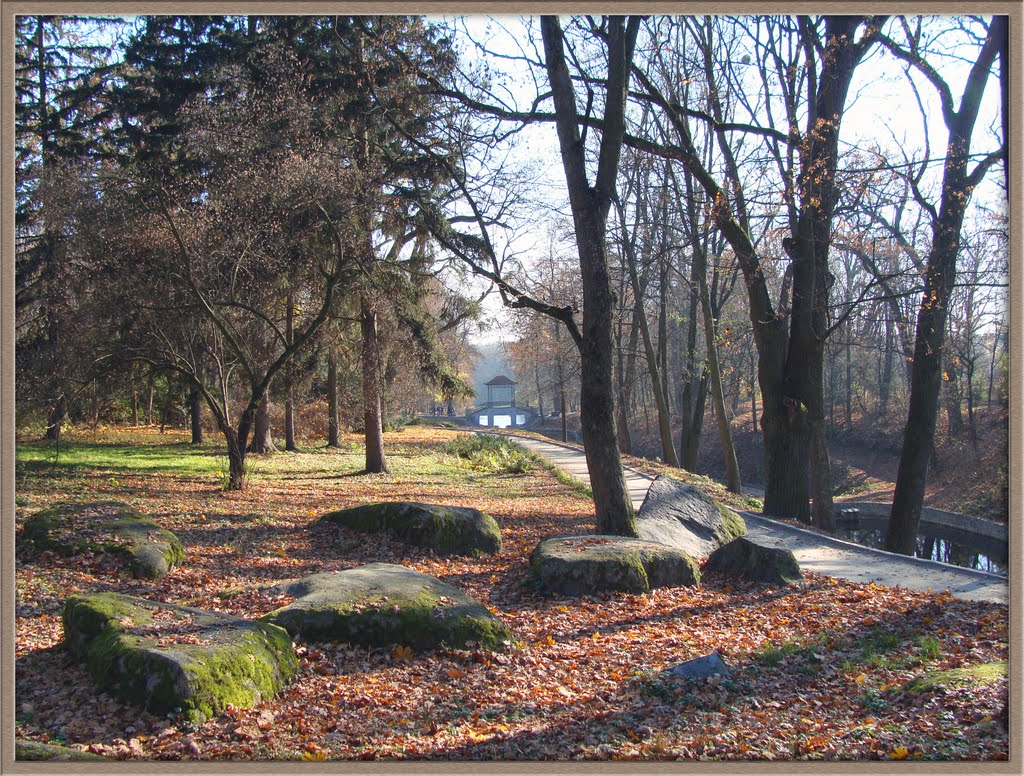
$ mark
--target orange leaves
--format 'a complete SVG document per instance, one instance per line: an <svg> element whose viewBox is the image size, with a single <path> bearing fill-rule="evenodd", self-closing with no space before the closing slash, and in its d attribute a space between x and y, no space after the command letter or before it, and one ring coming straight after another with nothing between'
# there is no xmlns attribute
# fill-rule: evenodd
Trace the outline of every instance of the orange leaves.
<svg viewBox="0 0 1024 776"><path fill-rule="evenodd" d="M939 759L962 750L984 759L1005 757L1008 747L1000 716L1006 684L987 690L971 687L949 693L940 704L879 694L921 670L918 665L892 670L865 662L858 640L874 626L933 636L943 641L939 669L1007 657L1007 607L832 579L807 572L807 585L770 596L760 587L708 579L701 588L662 588L645 595L607 595L567 601L538 594L520 583L527 573L529 553L542 535L593 530L586 500L551 495L557 485L545 471L528 475L529 492L509 492L511 481L447 479L443 473L401 479L403 459L414 473L431 451L428 432L411 427L391 440L409 452L394 458L397 474L389 482L318 476L313 463L344 470L347 453L305 454L292 460L286 477L277 478L272 461L248 493L211 493L183 478L149 476L144 511L155 513L180 503L180 525L190 536L189 563L162 580L142 582L84 569L61 557L18 564L16 580L16 658L33 680L17 690L15 727L19 736L42 741L57 733L117 757L148 760L185 758L355 761L363 758L476 760L747 759L912 759L922 754ZM293 600L263 592L255 585L381 560L404 563L463 588L509 625L524 646L493 654L470 648L415 651L408 645L372 649L341 643L297 644L304 669L288 689L250 709L233 709L187 734L169 721L141 722L138 707L102 696L78 669L68 683L59 610L68 593L103 586L254 618ZM499 557L439 557L377 537L317 533L307 514L386 498L397 489L402 497L438 502L449 496L502 517L505 548ZM719 649L738 670L732 681L684 684L659 680L662 668ZM789 641L801 647L776 665L760 664L753 654ZM266 526L226 519L257 511L268 516ZM886 652L892 661L915 655Z"/></svg>
<svg viewBox="0 0 1024 776"><path fill-rule="evenodd" d="M403 645L396 645L391 652L391 658L397 662L410 662L413 658L413 651L410 647Z"/></svg>

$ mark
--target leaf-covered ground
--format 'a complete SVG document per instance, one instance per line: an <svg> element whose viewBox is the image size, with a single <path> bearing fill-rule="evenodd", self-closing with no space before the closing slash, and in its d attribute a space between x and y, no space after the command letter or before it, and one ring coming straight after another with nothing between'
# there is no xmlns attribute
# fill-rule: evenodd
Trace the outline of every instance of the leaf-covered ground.
<svg viewBox="0 0 1024 776"><path fill-rule="evenodd" d="M1004 660L1009 656L1006 606L956 600L952 596L853 584L809 573L804 584L775 589L706 576L703 587L570 600L541 595L526 583L528 554L544 535L592 531L592 503L541 466L520 474L484 473L438 451L456 432L412 427L386 435L391 475L360 476L363 459L357 436L338 451L316 448L255 459L249 488L242 493L222 490L226 461L215 443L195 450L173 432L116 429L77 436L59 452L33 443L20 443L16 485L18 526L36 510L63 500L124 499L180 536L188 554L184 565L160 581L133 580L106 557L19 556L16 565L16 733L19 738L67 744L115 758L170 760L187 759L623 759L1007 759L1006 679L911 694L898 692L902 682L929 672ZM299 644L301 673L286 691L252 709L233 709L199 726L154 716L102 693L62 648L60 615L65 598L73 592L111 590L256 618L278 604L255 590L257 585L375 561L400 562L448 582L483 601L511 627L522 644L508 652L371 650L340 644ZM472 506L493 515L501 526L505 544L499 557L442 558L387 538L309 526L323 512L372 501L401 499ZM729 679L700 683L672 682L661 671L717 649L735 671Z"/></svg>

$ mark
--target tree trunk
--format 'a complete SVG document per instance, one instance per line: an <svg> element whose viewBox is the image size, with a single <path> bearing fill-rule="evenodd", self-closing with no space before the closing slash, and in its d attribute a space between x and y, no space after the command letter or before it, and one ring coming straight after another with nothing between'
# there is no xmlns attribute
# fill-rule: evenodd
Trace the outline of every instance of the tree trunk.
<svg viewBox="0 0 1024 776"><path fill-rule="evenodd" d="M886 314L885 319L885 343L879 389L879 416L883 418L887 416L892 379L895 342L893 334L893 324L891 318Z"/></svg>
<svg viewBox="0 0 1024 776"><path fill-rule="evenodd" d="M201 416L201 395L198 385L193 385L190 389L188 401L189 405L190 424L191 432L191 444L198 445L203 443L203 432Z"/></svg>
<svg viewBox="0 0 1024 776"><path fill-rule="evenodd" d="M543 421L544 415L543 394L542 385L540 377L540 369L539 362L535 362L534 369L535 384L538 400L538 413L541 420ZM451 402L449 399L449 405L451 408ZM448 414L454 414L453 411Z"/></svg>
<svg viewBox="0 0 1024 776"><path fill-rule="evenodd" d="M620 378L619 396L617 403L618 421L616 425L620 451L627 454L632 453L632 441L629 426L629 420L632 405L636 363L636 352L639 340L638 318L636 312L636 304L634 308L630 323L630 330L625 359L625 372Z"/></svg>
<svg viewBox="0 0 1024 776"><path fill-rule="evenodd" d="M272 438L269 410L269 396L265 395L259 405L255 415L251 442L248 447L248 452L262 454L278 452Z"/></svg>
<svg viewBox="0 0 1024 776"><path fill-rule="evenodd" d="M997 350L1001 333L1001 322L997 320L994 334L990 357L988 378L987 401L987 406L991 407L993 403L992 394L993 396L993 387Z"/></svg>
<svg viewBox="0 0 1024 776"><path fill-rule="evenodd" d="M148 376L146 403L146 410L147 424L152 425L153 423L153 411L155 380L155 373L151 370Z"/></svg>
<svg viewBox="0 0 1024 776"><path fill-rule="evenodd" d="M45 433L46 440L58 443L61 441L63 424L67 410L65 398L62 394L54 403L49 414L47 427Z"/></svg>
<svg viewBox="0 0 1024 776"><path fill-rule="evenodd" d="M682 419L680 437L680 451L682 467L688 471L696 473L701 430L703 425L704 403L703 392L699 390L694 397L695 386L702 385L704 372L697 376L697 323L700 306L699 284L696 273L697 261L691 261L689 310L688 319L686 369L680 408ZM694 253L703 249L699 244L699 239L695 234L692 240Z"/></svg>
<svg viewBox="0 0 1024 776"><path fill-rule="evenodd" d="M832 495L832 484L830 460L825 430L824 420L812 421L811 436L811 461L812 483L811 487L812 505L812 523L817 527L827 531L835 530L834 505Z"/></svg>
<svg viewBox="0 0 1024 776"><path fill-rule="evenodd" d="M963 418L959 384L959 371L954 365L948 365L943 376L943 388L947 413L948 425L948 436L958 436L962 432L964 423Z"/></svg>
<svg viewBox="0 0 1024 776"><path fill-rule="evenodd" d="M384 473L388 471L384 450L382 416L379 375L379 344L377 340L377 320L376 313L365 293L362 299L360 320L362 339L362 361L364 412L365 473Z"/></svg>
<svg viewBox="0 0 1024 776"><path fill-rule="evenodd" d="M564 380L561 383L559 399L560 397L561 415L561 441L568 442L568 432L567 413L568 409L566 399L566 394Z"/></svg>
<svg viewBox="0 0 1024 776"><path fill-rule="evenodd" d="M294 414L293 385L294 379L292 362L290 360L286 369L286 391L284 424L285 423L286 450L292 452L297 450L295 437ZM289 289L286 302L287 306L286 315L286 328L285 335L288 346L292 346L294 339L294 291Z"/></svg>
<svg viewBox="0 0 1024 776"><path fill-rule="evenodd" d="M908 415L890 519L884 549L909 555L913 554L924 499L929 461L932 455L942 377L942 360L949 302L955 282L962 224L971 193L987 168L979 165L969 175L970 142L986 83L1001 41L1007 30L1007 17L995 16L991 23L988 37L968 77L958 111L943 114L949 133L940 204L932 224L933 241L926 264L923 296L918 310Z"/></svg>
<svg viewBox="0 0 1024 776"><path fill-rule="evenodd" d="M638 303L634 306L634 310L642 339L656 406L658 427L664 463L678 468L679 463L672 438L670 409L659 363L659 357L652 338L646 313L642 303L644 290L641 286L637 268L637 258L634 248L634 244L627 232L624 213L621 207L617 207L622 233L622 243L633 293Z"/></svg>
<svg viewBox="0 0 1024 776"><path fill-rule="evenodd" d="M756 376L755 353L755 349L751 348L749 356L750 360L749 385L751 396L752 422L752 430L755 436L758 432L757 406L756 395Z"/></svg>
<svg viewBox="0 0 1024 776"><path fill-rule="evenodd" d="M339 428L339 419L338 372L336 351L333 346L328 349L328 373L327 377L328 411L328 433L327 446L335 448L340 447Z"/></svg>
<svg viewBox="0 0 1024 776"><path fill-rule="evenodd" d="M693 259L698 265L697 271L704 323L705 341L707 352L707 369L710 374L713 397L716 408L720 442L727 472L727 487L730 492L738 494L742 492L740 475L729 420L727 416L716 341L715 315L711 302L707 279L707 267L706 256L703 251L696 251Z"/></svg>
<svg viewBox="0 0 1024 776"><path fill-rule="evenodd" d="M138 403L138 395L136 377L136 371L134 363L130 370L131 422L133 426L139 426Z"/></svg>
<svg viewBox="0 0 1024 776"><path fill-rule="evenodd" d="M573 218L580 264L584 306L583 331L577 343L581 357L581 428L594 498L598 533L637 536L635 515L622 470L615 427L615 394L613 378L613 322L615 302L611 284L605 245L607 219L613 196L624 129L625 102L633 50L640 19L632 16L626 25L621 17L610 17L608 24L609 69L604 128L595 186L588 185L586 159L578 128L574 87L566 65L561 28L557 17L542 16L541 25L546 64L555 106L557 132Z"/></svg>

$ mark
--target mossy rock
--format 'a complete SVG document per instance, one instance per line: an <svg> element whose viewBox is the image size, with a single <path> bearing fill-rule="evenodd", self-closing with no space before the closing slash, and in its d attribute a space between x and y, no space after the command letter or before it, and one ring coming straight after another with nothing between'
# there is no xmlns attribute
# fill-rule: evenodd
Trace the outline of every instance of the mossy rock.
<svg viewBox="0 0 1024 776"><path fill-rule="evenodd" d="M908 681L900 687L899 692L912 694L931 693L957 687L986 685L1007 677L1008 665L1007 661L994 661L986 663L938 672L928 673Z"/></svg>
<svg viewBox="0 0 1024 776"><path fill-rule="evenodd" d="M719 547L748 532L746 524L738 514L716 502L699 489L668 477L658 476L651 485L637 515L638 536L642 539L679 548L692 557L705 557Z"/></svg>
<svg viewBox="0 0 1024 776"><path fill-rule="evenodd" d="M397 564L375 563L343 571L320 573L272 587L271 591L298 597L291 604L269 613L260 619L284 627L290 634L312 641L338 640L370 647L401 645L421 650L439 647L462 648L475 644L485 649L501 650L515 641L504 624L483 605L456 588L412 569Z"/></svg>
<svg viewBox="0 0 1024 776"><path fill-rule="evenodd" d="M368 533L386 533L408 543L431 548L442 555L469 555L476 556L497 553L501 550L501 536L498 523L491 517L473 508L433 505L416 502L385 502L358 506L325 514L321 520Z"/></svg>
<svg viewBox="0 0 1024 776"><path fill-rule="evenodd" d="M755 540L748 536L743 536L735 539L713 551L704 565L704 573L715 572L757 582L763 582L775 585L784 585L802 580L802 574L798 562L790 549L780 541L772 539L763 539Z"/></svg>
<svg viewBox="0 0 1024 776"><path fill-rule="evenodd" d="M688 554L678 548L634 538L599 535L551 536L541 541L532 553L530 561L531 573L542 589L569 596L579 596L609 591L638 593L647 592L654 588L670 586L699 586L700 573L696 563Z"/></svg>
<svg viewBox="0 0 1024 776"><path fill-rule="evenodd" d="M114 500L79 504L68 503L52 506L37 513L27 520L22 531L22 539L37 551L49 550L66 557L77 555L87 551L107 553L123 558L134 576L154 579L163 577L184 559L184 550L178 538L141 514L129 505Z"/></svg>
<svg viewBox="0 0 1024 776"><path fill-rule="evenodd" d="M15 761L22 761L106 761L109 759L96 754L79 750L73 748L24 740L15 740Z"/></svg>
<svg viewBox="0 0 1024 776"><path fill-rule="evenodd" d="M180 710L188 720L199 722L222 711L228 704L246 708L275 695L298 671L298 661L288 633L270 623L256 623L229 615L113 593L70 596L63 611L64 639L73 656L85 662L92 677L101 687L159 715Z"/></svg>

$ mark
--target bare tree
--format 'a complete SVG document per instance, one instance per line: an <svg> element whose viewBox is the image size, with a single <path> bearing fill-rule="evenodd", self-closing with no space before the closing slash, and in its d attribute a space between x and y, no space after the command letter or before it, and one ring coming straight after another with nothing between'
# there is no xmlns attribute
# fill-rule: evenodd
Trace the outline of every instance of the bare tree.
<svg viewBox="0 0 1024 776"><path fill-rule="evenodd" d="M948 138L938 206L927 200L920 189L915 189L915 199L931 215L933 238L926 264L923 295L917 318L910 402L891 515L885 541L886 550L913 555L924 496L929 462L932 453L942 377L946 324L950 298L956 279L962 226L972 192L991 167L1005 155L1005 137L1002 147L988 154L971 167L971 142L983 95L996 58L1007 34L1007 16L996 16L986 25L984 41L971 68L959 99L955 98L949 84L927 60L928 51L922 48L922 23L901 20L902 40L898 42L887 36L882 39L888 51L924 77L939 97Z"/></svg>

